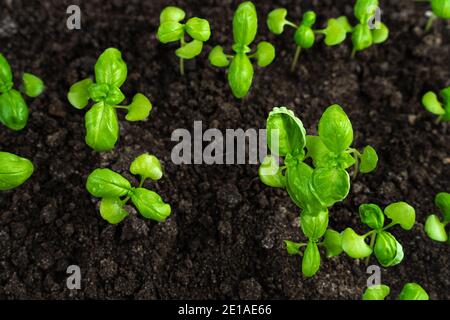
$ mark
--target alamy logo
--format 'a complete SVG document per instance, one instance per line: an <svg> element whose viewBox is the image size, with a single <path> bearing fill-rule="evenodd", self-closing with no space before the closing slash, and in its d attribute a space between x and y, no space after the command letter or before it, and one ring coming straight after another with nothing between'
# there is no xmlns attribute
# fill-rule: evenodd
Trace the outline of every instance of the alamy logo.
<svg viewBox="0 0 450 320"><path fill-rule="evenodd" d="M371 13L371 17L368 21L368 25L371 30L375 30L381 29L381 17L382 13L381 9L377 6L371 6L367 11Z"/></svg>
<svg viewBox="0 0 450 320"><path fill-rule="evenodd" d="M367 287L377 286L381 284L381 270L379 266L375 265L369 265L367 269L367 274L371 274L367 280Z"/></svg>
<svg viewBox="0 0 450 320"><path fill-rule="evenodd" d="M81 271L79 266L75 265L69 265L65 273L70 274L66 281L67 288L71 290L78 289L76 290L81 289Z"/></svg>
<svg viewBox="0 0 450 320"><path fill-rule="evenodd" d="M70 30L80 30L81 28L81 10L79 6L77 5L71 5L67 8L66 13L70 15L67 19L66 25L69 31Z"/></svg>

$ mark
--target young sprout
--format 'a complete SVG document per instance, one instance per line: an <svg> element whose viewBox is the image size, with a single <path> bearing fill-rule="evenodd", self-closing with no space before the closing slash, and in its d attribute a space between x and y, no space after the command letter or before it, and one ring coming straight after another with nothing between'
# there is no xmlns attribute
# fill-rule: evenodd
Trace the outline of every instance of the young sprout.
<svg viewBox="0 0 450 320"><path fill-rule="evenodd" d="M415 283L407 283L402 290L396 300L429 300L429 297L427 293L419 284ZM390 293L390 289L387 285L379 284L381 285L376 285L368 287L365 291L362 298L364 300L384 300Z"/></svg>
<svg viewBox="0 0 450 320"><path fill-rule="evenodd" d="M321 259L319 249L319 247L324 247L326 250L326 254L327 258L338 256L342 252L341 241L341 235L336 231L329 229L327 231L328 223L328 209L320 212L315 216L302 213L300 219L300 225L303 233L308 238L308 242L304 243L298 243L286 240L285 243L288 254L293 255L302 255L301 248L306 247L303 254L302 263L302 272L305 277L311 277L316 274L320 267ZM322 237L324 237L323 242L318 242Z"/></svg>
<svg viewBox="0 0 450 320"><path fill-rule="evenodd" d="M440 242L446 242L450 237L450 230L448 236L445 227L450 224L450 194L443 192L438 194L435 198L435 204L439 209L443 217L443 222L437 215L433 214L427 217L425 224L425 231L428 236L433 240Z"/></svg>
<svg viewBox="0 0 450 320"><path fill-rule="evenodd" d="M4 56L0 52L0 122L10 129L15 131L22 130L27 124L29 113L28 107L21 93L14 89L13 76L9 63ZM39 96L44 91L44 85L41 79L29 73L23 73L22 78L22 85L19 89L29 97L33 98Z"/></svg>
<svg viewBox="0 0 450 320"><path fill-rule="evenodd" d="M213 48L208 57L211 64L217 67L228 67L228 81L233 94L237 98L242 98L247 95L252 83L254 71L252 63L250 59L255 59L259 67L265 67L272 63L275 56L275 49L270 43L263 41L258 44L255 52L251 53L250 46L254 40L256 35L258 26L256 9L252 2L245 2L240 4L234 15L233 22L233 33L234 43L232 48L236 55L225 54L221 46L217 46Z"/></svg>
<svg viewBox="0 0 450 320"><path fill-rule="evenodd" d="M450 19L450 0L424 0L431 3L431 7L432 11L426 26L425 31L429 31L431 28L434 22L435 21L440 18L446 20Z"/></svg>
<svg viewBox="0 0 450 320"><path fill-rule="evenodd" d="M431 91L427 92L422 99L422 103L426 110L433 114L438 115L437 122L444 121L450 121L450 87L441 90L439 94L443 101L443 102L439 101L437 94Z"/></svg>
<svg viewBox="0 0 450 320"><path fill-rule="evenodd" d="M342 235L342 245L343 251L353 258L358 259L366 258L367 264L373 252L379 263L384 267L390 267L399 264L403 259L404 255L402 246L391 233L386 231L396 225L400 225L405 230L411 230L415 222L415 209L405 202L398 202L391 204L385 208L384 213L378 205L374 204L364 204L359 207L360 220L372 230L363 235L358 235L352 228L346 228ZM392 220L385 226L385 216ZM368 237L370 240L370 244L365 243Z"/></svg>
<svg viewBox="0 0 450 320"><path fill-rule="evenodd" d="M137 188L132 187L130 182L120 174L108 169L95 169L89 176L87 180L86 188L90 194L97 198L101 198L100 211L101 217L111 224L119 223L129 215L124 207L130 199L144 218L154 220L160 222L164 221L171 213L171 208L169 204L164 203L160 196L156 193L143 187L146 180L150 179L154 181L160 180L163 174L160 162L154 155L144 154L135 159L130 166L130 173L140 176L140 182Z"/></svg>
<svg viewBox="0 0 450 320"><path fill-rule="evenodd" d="M34 170L33 164L28 160L7 152L0 152L0 191L4 191L12 189L22 185L25 181L29 179L32 174Z"/></svg>
<svg viewBox="0 0 450 320"><path fill-rule="evenodd" d="M277 35L283 33L285 25L295 29L294 38L296 46L296 51L291 66L291 71L294 71L296 66L302 49L308 49L312 47L316 40L316 34L321 34L325 36L325 40L324 41L327 46L332 46L340 44L345 40L347 33L351 32L352 28L345 16L340 17L336 19L329 19L325 29L315 30L312 28L316 21L316 14L312 11L305 12L302 19L298 25L286 19L287 11L285 8L279 8L270 12L267 19L267 24L270 31Z"/></svg>
<svg viewBox="0 0 450 320"><path fill-rule="evenodd" d="M157 32L157 36L159 41L164 44L179 41L181 46L175 52L180 59L180 73L184 76L184 59L192 59L200 54L203 48L203 43L209 40L211 34L209 22L207 20L196 17L191 18L184 24L180 22L184 19L186 14L182 9L172 6L168 6L160 13L160 25ZM186 32L191 39L186 40Z"/></svg>
<svg viewBox="0 0 450 320"><path fill-rule="evenodd" d="M152 108L152 104L144 95L139 93L134 96L131 104L127 106L118 105L124 101L125 97L120 88L127 78L127 67L122 58L121 52L114 48L109 48L102 53L95 64L95 82L90 78L85 79L72 85L68 93L68 99L71 105L78 109L84 109L88 104L91 99L94 103L92 107L85 115L86 139L86 143L93 149L97 151L108 151L114 148L119 136L119 126L116 109L123 109L127 110L126 121L139 121L147 119Z"/></svg>
<svg viewBox="0 0 450 320"><path fill-rule="evenodd" d="M337 105L332 105L326 109L319 122L318 131L318 136L307 136L301 120L295 116L293 112L284 107L273 109L267 120L267 140L271 155L267 156L259 168L259 175L262 182L269 186L279 188L285 188L293 201L307 214L315 215L338 202L345 199L350 190L350 176L346 170L353 166L355 172L369 173L376 169L378 159L377 154L371 146L367 146L362 153L351 147L353 140L353 129L350 121L341 107ZM284 158L284 165L280 166L278 162L279 157ZM304 161L311 159L314 168Z"/></svg>

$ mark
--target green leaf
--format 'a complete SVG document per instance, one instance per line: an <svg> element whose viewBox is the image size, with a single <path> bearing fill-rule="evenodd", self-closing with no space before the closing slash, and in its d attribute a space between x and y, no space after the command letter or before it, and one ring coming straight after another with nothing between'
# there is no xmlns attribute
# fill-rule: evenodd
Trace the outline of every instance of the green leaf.
<svg viewBox="0 0 450 320"><path fill-rule="evenodd" d="M70 88L67 96L69 101L72 106L78 109L82 109L86 107L89 101L90 97L89 89L92 85L93 84L92 79L89 78L82 80L72 85Z"/></svg>
<svg viewBox="0 0 450 320"><path fill-rule="evenodd" d="M161 11L160 18L160 23L169 22L167 21L177 22L182 21L185 17L185 12L180 8L173 6L169 6L165 8Z"/></svg>
<svg viewBox="0 0 450 320"><path fill-rule="evenodd" d="M444 223L441 222L438 216L434 215L430 215L426 220L425 225L425 231L428 236L433 240L441 242L445 242L449 239L446 232Z"/></svg>
<svg viewBox="0 0 450 320"><path fill-rule="evenodd" d="M378 162L378 156L374 148L370 146L366 146L363 151L363 153L361 157L361 161L359 169L360 172L365 173L369 173L375 170L377 166Z"/></svg>
<svg viewBox="0 0 450 320"><path fill-rule="evenodd" d="M314 242L309 242L304 253L302 261L302 272L305 277L310 277L314 276L317 272L319 270L321 261L320 257L320 253L316 243Z"/></svg>
<svg viewBox="0 0 450 320"><path fill-rule="evenodd" d="M139 211L143 217L160 222L164 221L171 213L171 208L169 204L164 203L160 196L156 193L152 191L142 188L137 188L132 191L131 196L132 201Z"/></svg>
<svg viewBox="0 0 450 320"><path fill-rule="evenodd" d="M322 212L324 208L316 197L312 192L310 186L310 182L313 171L313 169L303 162L299 162L295 165L289 166L286 171L286 188L289 195L295 204L301 208L301 209L309 211L311 213L317 213Z"/></svg>
<svg viewBox="0 0 450 320"><path fill-rule="evenodd" d="M359 214L362 222L367 225L372 229L379 230L383 228L384 224L384 216L383 212L379 206L375 204L362 204L359 208Z"/></svg>
<svg viewBox="0 0 450 320"><path fill-rule="evenodd" d="M105 102L108 104L112 106L118 105L119 104L125 100L125 96L119 88L112 85L109 87L108 93L105 99Z"/></svg>
<svg viewBox="0 0 450 320"><path fill-rule="evenodd" d="M186 59L191 59L195 57L200 54L203 48L203 42L196 40L191 40L193 41L187 43L183 46L177 49L175 53L179 58Z"/></svg>
<svg viewBox="0 0 450 320"><path fill-rule="evenodd" d="M10 66L8 62L4 56L0 53L0 93L3 93L8 91L12 88L13 84L13 77Z"/></svg>
<svg viewBox="0 0 450 320"><path fill-rule="evenodd" d="M28 120L29 112L28 107L20 92L13 89L0 95L0 122L7 127L12 130L18 131L23 129L26 125Z"/></svg>
<svg viewBox="0 0 450 320"><path fill-rule="evenodd" d="M312 175L310 184L312 192L314 193L324 207L330 207L337 202L341 201L346 198L350 190L350 178L348 174L344 169L338 168L319 168L314 170Z"/></svg>
<svg viewBox="0 0 450 320"><path fill-rule="evenodd" d="M22 76L23 85L24 93L28 96L33 98L38 96L43 92L45 87L43 82L41 79L34 75L29 73L24 73Z"/></svg>
<svg viewBox="0 0 450 320"><path fill-rule="evenodd" d="M347 33L351 32L352 28L346 16L342 16L336 19L333 18L328 20L327 25L325 29L321 31L325 36L325 41L324 41L327 46L332 46L337 45L343 42L346 38Z"/></svg>
<svg viewBox="0 0 450 320"><path fill-rule="evenodd" d="M85 118L86 136L85 140L90 147L99 152L112 150L117 142L119 134L119 126L116 111L113 107L102 103L98 103L91 108L86 114Z"/></svg>
<svg viewBox="0 0 450 320"><path fill-rule="evenodd" d="M33 164L29 160L10 153L4 152L0 152L0 190L3 191L12 189L22 185L25 181L29 179L32 174L34 170Z"/></svg>
<svg viewBox="0 0 450 320"><path fill-rule="evenodd" d="M347 149L353 143L353 131L351 122L343 110L339 105L332 105L326 109L319 122L319 136L328 149L338 154Z"/></svg>
<svg viewBox="0 0 450 320"><path fill-rule="evenodd" d="M389 30L387 26L383 23L381 22L376 23L378 24L375 29L372 29L372 34L373 42L374 44L378 44L382 43L386 41L389 35Z"/></svg>
<svg viewBox="0 0 450 320"><path fill-rule="evenodd" d="M256 35L258 23L257 19L257 15L255 7L252 2L247 1L240 4L235 13L233 20L233 34L235 43L241 46L247 46L252 43Z"/></svg>
<svg viewBox="0 0 450 320"><path fill-rule="evenodd" d="M307 237L311 240L315 241L321 238L325 233L327 229L328 225L329 217L327 208L314 216L309 214L305 211L300 215L300 225L302 230L306 237Z"/></svg>
<svg viewBox="0 0 450 320"><path fill-rule="evenodd" d="M433 92L430 91L425 94L422 99L422 103L426 110L433 114L438 115L444 115L445 111L441 103L438 99L437 95Z"/></svg>
<svg viewBox="0 0 450 320"><path fill-rule="evenodd" d="M109 169L95 169L89 176L86 184L86 188L91 195L98 198L117 198L128 195L131 190L131 185L129 181L121 175Z"/></svg>
<svg viewBox="0 0 450 320"><path fill-rule="evenodd" d="M229 69L228 76L228 81L234 96L237 98L243 98L248 92L251 86L253 78L254 70L252 65L249 59L246 54L242 53L238 53L233 58Z"/></svg>
<svg viewBox="0 0 450 320"><path fill-rule="evenodd" d="M229 59L225 53L224 55L223 49L222 47L218 45L213 48L209 54L208 57L209 60L212 65L218 67L227 67L230 63Z"/></svg>
<svg viewBox="0 0 450 320"><path fill-rule="evenodd" d="M270 31L275 34L279 35L280 34L284 31L284 27L288 22L286 19L287 14L287 10L284 8L281 8L273 10L269 13L267 20L267 25Z"/></svg>
<svg viewBox="0 0 450 320"><path fill-rule="evenodd" d="M298 29L296 31L294 35L294 39L297 46L304 49L308 49L312 47L314 45L315 41L315 34L313 30L309 27L304 25L300 25Z"/></svg>
<svg viewBox="0 0 450 320"><path fill-rule="evenodd" d="M407 283L403 288L401 292L398 297L398 300L429 300L429 297L427 293L419 284L415 283Z"/></svg>
<svg viewBox="0 0 450 320"><path fill-rule="evenodd" d="M186 24L186 31L193 39L204 42L209 40L211 34L209 22L207 20L195 17L190 19L189 19Z"/></svg>
<svg viewBox="0 0 450 320"><path fill-rule="evenodd" d="M374 252L377 259L382 266L387 267L395 265L401 262L403 258L403 251L402 247L398 241L397 241L393 235L386 231L382 231L377 234L376 240L374 248Z"/></svg>
<svg viewBox="0 0 450 320"><path fill-rule="evenodd" d="M410 230L414 226L415 220L415 212L414 208L405 202L396 202L398 203L393 203L387 206L384 211L385 215L391 219L395 224L399 224L405 230Z"/></svg>
<svg viewBox="0 0 450 320"><path fill-rule="evenodd" d="M338 232L331 229L328 229L325 233L324 238L323 245L326 249L326 254L327 258L329 258L337 256L341 254L343 250L342 247L342 235Z"/></svg>
<svg viewBox="0 0 450 320"><path fill-rule="evenodd" d="M294 112L284 107L275 107L269 114L266 126L268 147L274 155L285 156L289 154L295 157L303 154L306 143L306 131L301 120L295 116Z"/></svg>
<svg viewBox="0 0 450 320"><path fill-rule="evenodd" d="M368 21L375 13L376 8L380 6L378 0L357 0L355 5L354 8L354 13L356 18L362 23L367 23Z"/></svg>
<svg viewBox="0 0 450 320"><path fill-rule="evenodd" d="M431 0L431 5L433 13L438 17L442 19L450 19L450 2L447 0Z"/></svg>
<svg viewBox="0 0 450 320"><path fill-rule="evenodd" d="M263 67L265 67L272 63L275 57L275 49L272 44L269 43L269 42L263 41L258 44L256 54L255 52L255 57L257 61L258 66Z"/></svg>
<svg viewBox="0 0 450 320"><path fill-rule="evenodd" d="M369 47L373 44L373 40L372 31L368 26L367 24L358 24L354 29L352 35L352 39L354 51L361 51Z"/></svg>
<svg viewBox="0 0 450 320"><path fill-rule="evenodd" d="M314 166L317 168L324 167L328 167L330 160L330 155L331 151L329 150L318 136L310 136L309 134L306 138L306 143L307 153L306 157L312 158Z"/></svg>
<svg viewBox="0 0 450 320"><path fill-rule="evenodd" d="M450 194L445 192L440 192L442 193L437 194L435 198L435 204L439 209L442 214L443 214L445 221L450 222Z"/></svg>
<svg viewBox="0 0 450 320"><path fill-rule="evenodd" d="M157 37L160 42L164 44L181 40L184 36L184 25L178 22L172 21L166 21L168 22L161 23L161 24L158 29L157 33Z"/></svg>
<svg viewBox="0 0 450 320"><path fill-rule="evenodd" d="M365 237L360 235L356 234L354 230L348 227L343 233L342 238L342 247L343 251L351 257L356 259L360 259L368 257L372 254L372 250L370 246L365 242Z"/></svg>
<svg viewBox="0 0 450 320"><path fill-rule="evenodd" d="M303 245L304 244L293 242L288 240L284 240L284 242L286 246L287 251L289 255L300 255L300 249Z"/></svg>
<svg viewBox="0 0 450 320"><path fill-rule="evenodd" d="M105 198L101 200L100 208L100 212L103 219L107 221L111 224L118 224L128 216L128 212L124 209L122 201L118 198Z"/></svg>
<svg viewBox="0 0 450 320"><path fill-rule="evenodd" d="M450 87L449 87L442 89L439 93L440 95L446 103L447 104L449 104L450 102Z"/></svg>
<svg viewBox="0 0 450 320"><path fill-rule="evenodd" d="M139 93L133 97L133 101L132 102L128 107L128 112L126 116L126 120L129 121L141 121L147 119L149 115L152 108L152 105L148 98L144 95Z"/></svg>
<svg viewBox="0 0 450 320"><path fill-rule="evenodd" d="M385 300L385 299L390 293L390 289L388 286L384 285L373 285L375 286L371 286L366 289L363 295L363 300Z"/></svg>
<svg viewBox="0 0 450 320"><path fill-rule="evenodd" d="M149 155L148 152L137 157L132 163L130 167L130 172L135 175L139 175L145 179L149 178L154 181L160 180L163 174L160 161L153 155Z"/></svg>
<svg viewBox="0 0 450 320"><path fill-rule="evenodd" d="M95 65L95 72L96 82L100 84L107 84L119 88L125 81L127 77L127 67L124 61L123 61L121 52L117 49L113 48L108 48L101 54L97 61Z"/></svg>
<svg viewBox="0 0 450 320"><path fill-rule="evenodd" d="M258 172L260 179L265 185L276 188L281 188L285 187L286 182L286 178L285 178L279 165L278 160L275 156L271 155L267 155L264 159L258 170Z"/></svg>

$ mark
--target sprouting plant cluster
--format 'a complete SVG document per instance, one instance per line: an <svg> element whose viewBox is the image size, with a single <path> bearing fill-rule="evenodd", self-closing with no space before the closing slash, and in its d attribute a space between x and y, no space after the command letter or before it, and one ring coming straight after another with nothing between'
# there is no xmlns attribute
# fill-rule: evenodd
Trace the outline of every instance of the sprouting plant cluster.
<svg viewBox="0 0 450 320"><path fill-rule="evenodd" d="M435 204L438 208L442 216L442 220L438 215L434 214L427 217L425 224L425 231L428 236L433 240L440 242L445 242L450 239L450 230L447 236L446 226L450 224L450 193L442 192L437 194L435 198Z"/></svg>
<svg viewBox="0 0 450 320"><path fill-rule="evenodd" d="M425 94L422 99L422 103L426 110L433 114L438 116L437 122L442 121L446 122L450 120L450 87L446 87L448 88L442 89L439 93L439 95L442 100L440 100L438 96L434 91L430 91Z"/></svg>
<svg viewBox="0 0 450 320"><path fill-rule="evenodd" d="M397 300L429 300L428 294L419 284L415 283L406 283L397 298ZM363 295L363 300L384 300L390 293L390 289L387 285L379 284L381 285L376 285L368 287L365 291Z"/></svg>
<svg viewBox="0 0 450 320"><path fill-rule="evenodd" d="M423 0L430 3L432 11L426 26L425 31L429 31L433 25L434 22L438 19L442 19L446 20L450 19L450 0Z"/></svg>

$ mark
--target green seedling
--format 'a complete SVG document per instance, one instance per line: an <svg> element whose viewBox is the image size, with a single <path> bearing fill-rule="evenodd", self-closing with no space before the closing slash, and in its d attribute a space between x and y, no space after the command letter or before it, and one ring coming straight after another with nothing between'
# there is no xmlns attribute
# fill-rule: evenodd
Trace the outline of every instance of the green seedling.
<svg viewBox="0 0 450 320"><path fill-rule="evenodd" d="M411 230L415 222L415 211L413 207L404 202L399 202L388 205L383 212L377 204L364 204L359 207L360 220L372 230L363 235L358 235L352 228L346 228L342 235L342 247L344 252L351 257L357 259L366 258L367 264L373 252L379 263L384 267L389 267L397 265L403 260L404 254L402 246L391 233L386 230L398 225L405 230ZM390 224L385 225L385 216L391 220ZM370 239L370 244L366 243L366 239Z"/></svg>
<svg viewBox="0 0 450 320"><path fill-rule="evenodd" d="M312 28L316 21L316 14L312 11L305 12L302 19L298 25L286 19L288 13L285 8L279 8L270 12L267 19L267 24L270 31L277 35L282 34L285 26L295 28L294 39L296 46L296 51L291 66L291 71L295 70L302 49L309 49L316 43L316 34L321 34L325 36L324 41L327 46L332 46L340 44L346 39L346 35L352 31L352 27L345 16L340 17L336 19L329 19L327 23L327 28L315 30Z"/></svg>
<svg viewBox="0 0 450 320"><path fill-rule="evenodd" d="M353 133L352 124L342 108L338 105L332 105L326 109L319 122L318 129L318 136L307 136L301 120L295 116L293 112L284 107L273 109L267 120L267 141L271 154L265 158L259 169L259 176L262 182L270 187L285 188L293 201L305 214L316 215L346 198L350 190L350 177L347 171L350 167L354 167L355 177L357 172L366 173L372 172L377 166L378 159L375 149L370 146L365 147L362 153L351 147L353 140ZM279 165L279 158L284 159L284 165ZM306 162L307 160L313 163L314 168Z"/></svg>
<svg viewBox="0 0 450 320"><path fill-rule="evenodd" d="M203 43L209 40L211 34L209 22L207 20L196 17L191 18L184 24L180 22L185 19L185 12L180 8L172 6L168 6L160 13L160 25L157 32L158 39L161 43L180 42L180 46L175 53L180 59L180 73L184 76L184 59L192 59L200 54L203 48ZM191 38L186 41L186 33Z"/></svg>
<svg viewBox="0 0 450 320"><path fill-rule="evenodd" d="M94 103L93 106L86 114L85 119L86 135L85 139L87 144L93 149L97 151L108 151L113 149L119 137L119 124L116 109L123 109L127 110L126 121L139 121L147 119L152 108L152 104L143 94L139 93L134 96L131 104L127 106L118 105L126 99L120 88L127 78L127 67L122 58L121 52L114 48L109 48L102 53L95 64L95 82L90 78L85 79L72 85L68 93L68 99L71 105L78 109L83 109L88 106L91 99Z"/></svg>
<svg viewBox="0 0 450 320"><path fill-rule="evenodd" d="M419 284L415 283L407 283L403 288L396 300L429 300L429 297L427 293ZM390 288L387 286L382 284L380 285L375 285L367 288L364 293L362 299L365 300L384 300L390 293Z"/></svg>
<svg viewBox="0 0 450 320"><path fill-rule="evenodd" d="M124 207L130 199L144 218L154 220L160 222L164 221L171 213L171 208L169 204L164 203L160 196L156 193L143 187L146 179L150 179L154 181L160 180L163 174L160 162L154 155L144 154L135 159L130 166L130 172L134 175L140 176L140 182L137 188L132 187L130 182L120 174L108 169L96 169L88 176L86 187L89 193L95 197L101 198L100 211L101 217L111 224L115 224L119 223L129 215Z"/></svg>
<svg viewBox="0 0 450 320"><path fill-rule="evenodd" d="M0 191L4 191L13 189L21 185L30 178L34 170L33 164L28 159L22 158L13 154L6 152L0 152Z"/></svg>
<svg viewBox="0 0 450 320"><path fill-rule="evenodd" d="M249 92L253 80L254 70L251 59L255 59L259 67L265 67L273 62L275 55L275 48L270 43L263 41L258 44L255 52L252 54L250 46L254 40L256 35L258 26L256 9L252 2L245 2L240 4L234 15L233 22L233 33L234 43L232 48L236 55L226 54L221 46L215 46L210 53L208 58L212 65L218 67L228 67L228 81L233 94L237 98L243 98Z"/></svg>
<svg viewBox="0 0 450 320"><path fill-rule="evenodd" d="M431 91L427 92L422 99L422 103L426 110L433 114L438 116L437 122L444 121L450 121L450 87L446 87L448 88L443 89L439 92L440 98L441 96L443 102L440 101L437 94Z"/></svg>
<svg viewBox="0 0 450 320"><path fill-rule="evenodd" d="M435 204L439 209L443 217L442 222L437 215L433 214L427 217L425 224L425 231L428 236L433 240L440 242L445 242L450 239L450 230L447 236L446 226L450 224L450 194L443 192L438 194L435 198Z"/></svg>
<svg viewBox="0 0 450 320"><path fill-rule="evenodd" d="M432 11L424 31L429 31L437 19L442 19L446 20L450 19L450 0L420 0L421 1L430 2Z"/></svg>
<svg viewBox="0 0 450 320"><path fill-rule="evenodd" d="M16 131L21 130L26 126L29 115L29 109L20 91L14 89L13 76L9 63L4 56L0 53L0 122L10 129ZM26 96L34 98L38 96L44 91L44 85L41 79L29 73L23 73L22 78L22 85L20 89Z"/></svg>
<svg viewBox="0 0 450 320"><path fill-rule="evenodd" d="M286 240L285 243L288 254L293 255L302 255L302 272L305 277L311 277L315 275L320 268L321 260L319 249L319 247L324 247L326 250L326 254L327 258L338 256L342 252L341 239L341 235L336 231L329 229L327 231L328 223L328 210L325 210L314 216L302 213L300 219L300 225L303 233L308 239L308 241L304 243L298 243ZM302 254L301 248L306 248ZM321 237L324 240L320 241Z"/></svg>

